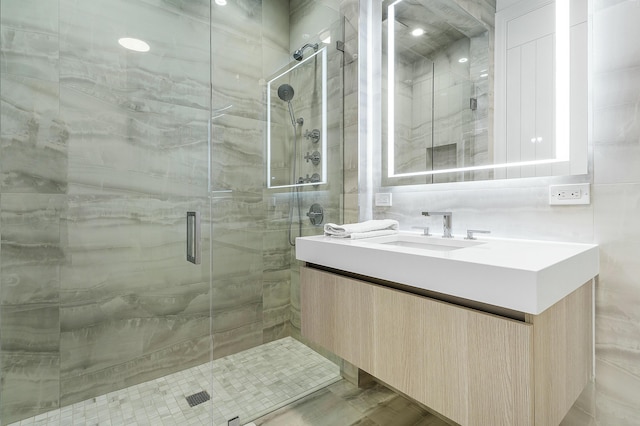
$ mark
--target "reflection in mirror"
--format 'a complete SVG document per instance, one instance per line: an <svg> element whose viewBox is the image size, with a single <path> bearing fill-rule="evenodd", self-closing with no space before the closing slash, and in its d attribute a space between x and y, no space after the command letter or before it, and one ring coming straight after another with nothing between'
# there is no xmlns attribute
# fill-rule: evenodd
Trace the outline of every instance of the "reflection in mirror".
<svg viewBox="0 0 640 426"><path fill-rule="evenodd" d="M492 161L492 118L490 112L490 79L493 65L490 38L492 33L490 26L477 20L452 0L388 0L383 3L382 37L383 43L383 109L383 146L388 151L383 153L383 170L387 170L388 177L395 177L392 184L427 183L491 178L492 170L486 170L450 173L436 173L440 170L486 165Z"/></svg>
<svg viewBox="0 0 640 426"><path fill-rule="evenodd" d="M396 0L382 2L379 23L383 41L382 52L383 71L382 86L382 186L394 185L544 176L587 174L588 152L588 2L541 0L511 0L497 3L493 1L469 2L465 0Z"/></svg>
<svg viewBox="0 0 640 426"><path fill-rule="evenodd" d="M318 45L309 45L304 60L295 63L269 80L267 87L267 180L269 188L277 188L316 185L326 183L327 169L327 145L326 141L327 127L327 77L326 48L318 49Z"/></svg>

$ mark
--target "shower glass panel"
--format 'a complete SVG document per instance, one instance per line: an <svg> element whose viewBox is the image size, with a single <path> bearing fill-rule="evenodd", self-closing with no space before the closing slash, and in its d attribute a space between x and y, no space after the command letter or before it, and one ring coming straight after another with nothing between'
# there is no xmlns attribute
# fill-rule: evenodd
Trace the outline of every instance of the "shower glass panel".
<svg viewBox="0 0 640 426"><path fill-rule="evenodd" d="M3 425L83 401L102 401L110 407L123 401L109 393L208 362L211 358L210 311L210 206L208 193L210 93L209 2L196 1L94 0L1 0L1 69L0 224L1 242L0 359L2 379L0 403L0 421ZM202 264L196 265L186 262L186 211L199 211L202 219ZM135 51L118 43L124 37L139 39L148 45L148 51ZM114 416L111 424L124 424L127 418ZM202 386L211 394L210 376ZM93 418L87 407L86 423Z"/></svg>
<svg viewBox="0 0 640 426"><path fill-rule="evenodd" d="M287 240L288 216L294 193L289 189L273 190L266 183L266 91L268 79L295 63L292 54L309 40L320 45L318 60L311 58L313 50L305 49L299 75L292 71L289 84L309 93L295 111L306 118L311 132L326 119L326 162L325 185L301 187L295 199L302 209L321 203L327 221L342 222L343 82L343 56L335 42L343 39L345 24L337 5L327 6L325 2L229 1L225 6L209 0L1 0L0 5L0 240L0 424L7 425L46 413L48 425L75 423L224 425L238 415L243 423L340 379L337 365L304 344L300 332L299 291L295 253ZM323 231L302 214L299 234L310 235ZM199 213L200 264L196 255L197 221L187 222L187 212ZM319 100L326 90L326 104Z"/></svg>

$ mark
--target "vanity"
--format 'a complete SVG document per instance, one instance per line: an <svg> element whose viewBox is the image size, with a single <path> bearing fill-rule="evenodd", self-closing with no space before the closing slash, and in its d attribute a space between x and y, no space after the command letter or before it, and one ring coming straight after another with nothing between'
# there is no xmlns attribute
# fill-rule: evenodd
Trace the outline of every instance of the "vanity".
<svg viewBox="0 0 640 426"><path fill-rule="evenodd" d="M558 425L591 378L593 371L593 279L598 273L598 250L596 245L487 238L467 241L461 237L446 239L406 232L393 235L357 240L317 236L297 239L296 257L306 263L301 269L301 310L303 335L383 382L458 424L466 425Z"/></svg>

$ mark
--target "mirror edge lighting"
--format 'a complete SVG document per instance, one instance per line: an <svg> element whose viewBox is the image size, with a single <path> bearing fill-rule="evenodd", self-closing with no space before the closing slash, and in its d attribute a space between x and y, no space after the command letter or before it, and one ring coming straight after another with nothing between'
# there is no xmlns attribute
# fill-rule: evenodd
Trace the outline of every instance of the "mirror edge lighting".
<svg viewBox="0 0 640 426"><path fill-rule="evenodd" d="M277 74L268 80L266 89L267 121L267 129L266 133L267 143L267 189L274 189L313 186L327 184L327 123L327 47L322 47L320 49L284 71ZM285 185L271 185L272 176L271 175L271 84L277 79L287 74L318 55L321 55L322 63L321 69L322 77L322 104L321 113L322 117L321 126L321 141L322 173L321 180L317 182L302 183Z"/></svg>
<svg viewBox="0 0 640 426"><path fill-rule="evenodd" d="M551 164L563 166L567 165L571 175L587 174L587 161L584 155L576 155L576 161L580 161L579 165L573 164L572 146L570 123L572 101L570 88L571 74L571 16L570 1L555 1L556 21L555 25L556 37L556 50L555 54L556 68L556 89L555 93L556 111L555 117L556 157L552 159L512 162L508 162L478 166L405 173L395 173L394 159L393 132L395 123L393 121L395 112L391 112L394 105L394 92L391 92L395 84L391 77L394 73L393 61L388 61L388 116L387 167L387 178L397 178L417 176L428 176L446 173L452 173L492 169L503 170L514 167ZM393 40L394 31L388 30L388 37L389 55L394 54ZM499 114L495 114L494 118L495 124L494 141L498 132ZM389 5L390 10L403 0L398 0ZM389 19L388 24L393 29L393 19ZM494 179L506 177L507 176L495 176ZM586 147L587 139L582 142ZM498 88L494 87L494 92L498 92ZM563 90L556 90L559 86Z"/></svg>

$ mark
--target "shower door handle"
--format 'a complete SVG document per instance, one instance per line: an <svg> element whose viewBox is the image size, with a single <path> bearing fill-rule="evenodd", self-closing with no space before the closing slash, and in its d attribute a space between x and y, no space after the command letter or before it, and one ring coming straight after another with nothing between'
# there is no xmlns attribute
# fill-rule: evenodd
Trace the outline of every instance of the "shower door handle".
<svg viewBox="0 0 640 426"><path fill-rule="evenodd" d="M194 264L201 264L201 251L200 212L187 212L186 223L187 232L186 239L187 240L186 257L188 261Z"/></svg>

